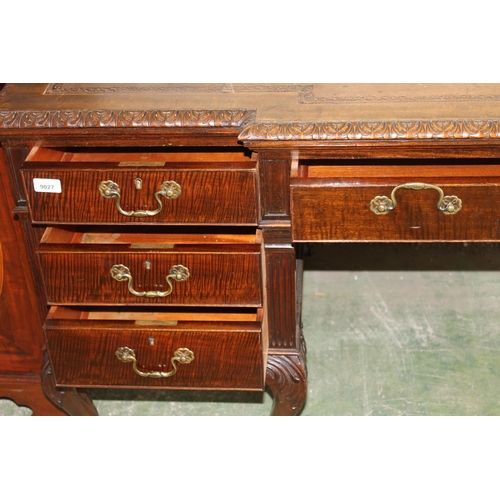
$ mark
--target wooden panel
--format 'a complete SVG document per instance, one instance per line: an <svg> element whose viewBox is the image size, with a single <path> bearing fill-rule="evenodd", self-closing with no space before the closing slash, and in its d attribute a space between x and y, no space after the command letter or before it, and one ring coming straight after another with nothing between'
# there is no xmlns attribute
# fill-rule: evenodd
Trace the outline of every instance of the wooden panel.
<svg viewBox="0 0 500 500"><path fill-rule="evenodd" d="M0 267L2 270L0 278L0 364L2 373L34 373L38 375L41 369L43 336L42 331L43 319L38 315L39 310L28 257L24 244L24 240L20 224L16 221L13 213L14 201L10 187L2 150L0 150Z"/></svg>
<svg viewBox="0 0 500 500"><path fill-rule="evenodd" d="M155 167L145 168L121 166L115 163L105 167L95 163L42 164L26 162L24 174L29 207L34 222L56 224L73 223L182 224L217 224L257 225L256 171L248 167L249 163L226 163L223 168L216 168L214 164L190 163L187 168L182 164L173 164L169 168ZM131 217L120 214L116 206L115 199L106 199L99 192L100 182L108 180L115 182L121 190L121 207L124 211L155 210L159 207L154 195L165 181L174 181L180 185L182 192L177 199L169 199L159 196L164 208L154 217ZM62 188L62 193L34 192L33 178L60 180ZM142 189L136 189L134 180L138 178L142 179Z"/></svg>
<svg viewBox="0 0 500 500"><path fill-rule="evenodd" d="M295 298L295 252L293 248L290 247L286 248L266 248L266 265L267 291L269 303L268 313L269 331L269 348L292 348L296 347L296 326L295 321L296 317L295 310L296 305ZM275 306L279 303L279 307Z"/></svg>
<svg viewBox="0 0 500 500"><path fill-rule="evenodd" d="M197 388L263 390L263 357L260 325L256 323L215 323L203 324L188 323L175 326L162 326L138 327L133 322L73 321L60 321L48 320L45 327L48 346L57 384L61 386L96 387L143 387L193 389ZM167 372L171 370L170 359L178 348L189 348L194 354L194 360L188 364L178 364L178 372L170 378L157 379L141 377L134 372L131 363L124 363L118 360L114 352L120 347L128 347L134 350L140 371L162 371Z"/></svg>
<svg viewBox="0 0 500 500"><path fill-rule="evenodd" d="M33 416L65 416L67 413L56 407L45 395L42 389L42 385L39 376L26 376L26 374L21 375L17 374L16 376L6 376L0 377L0 397L10 399L15 402L18 406L28 406L33 412Z"/></svg>
<svg viewBox="0 0 500 500"><path fill-rule="evenodd" d="M261 194L261 219L264 224L269 224L277 221L281 222L290 220L290 200L288 187L290 182L291 158L291 153L287 152L271 151L263 151L259 153L259 162L260 182L263 187Z"/></svg>
<svg viewBox="0 0 500 500"><path fill-rule="evenodd" d="M207 245L198 247L181 245L160 251L144 251L132 250L124 245L58 245L49 243L40 245L39 254L50 304L75 304L114 305L137 304L151 306L163 305L246 306L261 306L260 245ZM109 274L113 265L123 265L129 268L133 281L133 289L138 292L170 290L166 278L173 266L181 265L188 268L190 275L187 281L178 282L171 278L173 289L171 294L162 298L137 297L127 290L127 281L117 281Z"/></svg>
<svg viewBox="0 0 500 500"><path fill-rule="evenodd" d="M408 182L408 178L378 179L371 182L336 182L323 179L300 179L292 185L293 237L295 241L487 241L500 241L500 208L498 201L500 194L500 178L462 178L456 179L436 178L424 179L425 182L441 187L445 196L455 195L462 200L462 209L453 215L446 215L437 209L439 195L434 189L420 190L399 189L396 194L397 207L385 215L377 215L370 210L370 201L377 196L390 196L394 187Z"/></svg>

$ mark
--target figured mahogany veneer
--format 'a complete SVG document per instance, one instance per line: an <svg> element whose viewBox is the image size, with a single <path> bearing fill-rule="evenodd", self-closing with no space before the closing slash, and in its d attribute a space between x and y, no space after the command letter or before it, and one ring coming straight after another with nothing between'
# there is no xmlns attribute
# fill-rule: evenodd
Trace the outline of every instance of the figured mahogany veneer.
<svg viewBox="0 0 500 500"><path fill-rule="evenodd" d="M60 387L135 387L193 389L229 389L262 390L264 382L264 358L261 322L223 321L208 322L200 321L179 321L151 319L144 312L137 321L122 320L119 313L115 313L114 319L102 320L95 319L77 320L57 319L57 311L49 316L44 327L51 360L54 370L56 385ZM155 371L170 372L170 359L178 348L187 348L194 353L194 360L188 364L179 364L175 376L158 379L138 376L133 370L131 364L121 362L114 353L121 347L132 348L136 354L139 370L144 372Z"/></svg>
<svg viewBox="0 0 500 500"><path fill-rule="evenodd" d="M498 200L500 193L500 164L432 165L400 162L396 165L330 166L314 166L301 169L301 174L292 180L292 195L293 239L298 241L500 241L500 222L498 216ZM397 204L394 209L378 215L370 209L371 201L380 196L391 198L391 194L397 186L403 186L394 194ZM445 196L457 197L461 203L460 209L453 215L436 209L440 194L436 188L441 189ZM413 183L428 184L428 189L415 190L403 187Z"/></svg>
<svg viewBox="0 0 500 500"><path fill-rule="evenodd" d="M46 233L38 249L49 304L88 305L121 305L134 304L147 306L168 305L239 306L253 307L262 305L261 290L261 248L259 244L205 244L202 238L193 237L189 243L174 244L175 239L167 235L152 237L147 241L145 235L135 234L128 241L142 241L135 244L118 243L116 233L109 236L115 243L85 243L61 244L58 231L52 239L52 227ZM178 282L171 278L172 292L164 297L153 297L137 296L128 291L128 281L116 281L111 274L112 266L126 266L131 272L133 290L139 293L150 291L163 292L170 290L166 279L171 269L180 264L189 270L189 277L184 281Z"/></svg>
<svg viewBox="0 0 500 500"><path fill-rule="evenodd" d="M98 163L64 164L45 164L26 162L23 170L29 205L34 223L65 224L69 223L88 224L112 223L131 224L212 224L257 225L256 194L256 171L244 163L230 163L221 168L208 163L175 164L166 169L154 164L147 170L144 166L146 162L138 162L137 166ZM154 197L164 181L173 181L181 187L182 192L177 199L161 199L163 207L156 216L139 218L126 216L117 211L114 199L104 198L99 192L100 182L109 180L117 184L121 192L121 208L125 211L156 210L158 205ZM33 178L61 181L62 192L58 194L33 191ZM142 179L142 189L135 188L135 179ZM249 196L239 196L245 192Z"/></svg>

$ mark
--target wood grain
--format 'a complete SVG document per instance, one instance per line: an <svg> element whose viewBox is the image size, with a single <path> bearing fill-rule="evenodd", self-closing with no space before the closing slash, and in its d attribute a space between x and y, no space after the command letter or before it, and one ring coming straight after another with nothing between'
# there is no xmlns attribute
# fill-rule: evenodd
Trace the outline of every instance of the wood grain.
<svg viewBox="0 0 500 500"><path fill-rule="evenodd" d="M454 215L445 215L437 209L438 194L434 190L417 191L401 189L397 193L397 207L387 215L376 215L370 209L370 201L377 196L390 196L395 186L409 182L407 177L373 181L341 182L313 179L295 184L292 188L293 237L295 241L478 241L500 241L500 209L498 202L500 191L500 178L417 178L442 188L445 195L457 195L462 201L462 209Z"/></svg>
<svg viewBox="0 0 500 500"><path fill-rule="evenodd" d="M15 206L3 157L3 151L0 151L0 230L1 262L0 266L3 270L3 276L0 287L0 359L2 372L11 374L19 373L24 374L29 373L38 378L41 367L43 338L41 328L44 320L38 315L39 310L26 250L24 246L24 240L19 223L15 220L13 210Z"/></svg>
<svg viewBox="0 0 500 500"><path fill-rule="evenodd" d="M199 247L179 246L171 250L155 251L121 250L112 245L62 245L40 244L39 255L50 304L124 305L137 304L148 306L168 305L245 306L261 306L260 245L207 245ZM133 288L138 292L153 290L166 292L169 288L165 279L173 265L181 265L189 269L190 275L186 282L173 281L173 292L164 298L153 298L137 297L129 292L126 281L119 282L112 278L110 271L113 266L121 264L129 267L133 280ZM147 260L150 264L149 269L145 265Z"/></svg>
<svg viewBox="0 0 500 500"><path fill-rule="evenodd" d="M99 224L104 223L136 224L214 224L257 225L256 182L256 169L248 169L248 163L226 163L223 168L214 168L212 164L190 164L188 168L180 164L171 168L153 168L145 169L115 166L107 168L91 163L65 164L34 164L25 163L24 177L32 221L39 223L64 224L71 223ZM119 213L115 204L115 199L105 199L99 192L100 182L110 180L120 185L122 210L155 210L158 206L154 196L164 181L174 181L181 186L182 194L176 199L171 200L161 197L163 208L155 217L128 217ZM62 194L34 192L33 178L60 179L62 187ZM143 186L141 190L135 189L135 178L142 178Z"/></svg>
<svg viewBox="0 0 500 500"><path fill-rule="evenodd" d="M222 323L198 324L188 323L171 327L166 326L141 328L136 326L134 322L60 321L48 320L45 329L57 386L100 387L114 386L125 387L233 389L263 390L263 361L260 324L256 323ZM195 358L189 365L178 364L178 372L172 377L164 379L143 378L134 373L131 364L120 362L115 355L116 349L124 346L134 349L138 362L138 368L143 371L171 371L170 359L177 348L185 347L193 351ZM155 339L154 345L149 344L151 336Z"/></svg>

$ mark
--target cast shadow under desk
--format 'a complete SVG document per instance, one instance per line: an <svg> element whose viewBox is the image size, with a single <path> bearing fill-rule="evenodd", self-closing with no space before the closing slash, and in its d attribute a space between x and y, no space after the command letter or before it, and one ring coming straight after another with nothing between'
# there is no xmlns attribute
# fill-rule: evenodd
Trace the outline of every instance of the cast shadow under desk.
<svg viewBox="0 0 500 500"><path fill-rule="evenodd" d="M391 243L343 243L333 244L310 244L304 245L303 251L305 255L304 264L304 271L333 271L337 270L364 271L491 271L500 270L500 243Z"/></svg>
<svg viewBox="0 0 500 500"><path fill-rule="evenodd" d="M262 392L224 391L208 390L204 391L200 390L167 390L163 391L159 390L141 389L90 389L87 391L91 399L111 401L121 401L128 399L139 401L171 402L174 401L180 402L213 403L225 403L229 402L242 403L252 403L259 404L263 402L264 396Z"/></svg>

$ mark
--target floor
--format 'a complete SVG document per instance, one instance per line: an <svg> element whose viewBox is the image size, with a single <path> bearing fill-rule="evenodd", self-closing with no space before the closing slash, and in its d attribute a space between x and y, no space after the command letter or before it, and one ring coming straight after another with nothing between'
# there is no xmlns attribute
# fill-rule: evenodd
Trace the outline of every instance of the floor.
<svg viewBox="0 0 500 500"><path fill-rule="evenodd" d="M308 399L302 415L500 415L500 310L497 306L500 295L498 246L491 244L472 245L452 244L446 246L409 244L397 245L316 245L306 264L304 279L303 316L304 333L306 338L309 382ZM236 415L264 416L269 414L273 399L267 394L200 392L167 392L94 390L90 393L101 415ZM0 403L0 415L31 415L31 410L4 399Z"/></svg>

